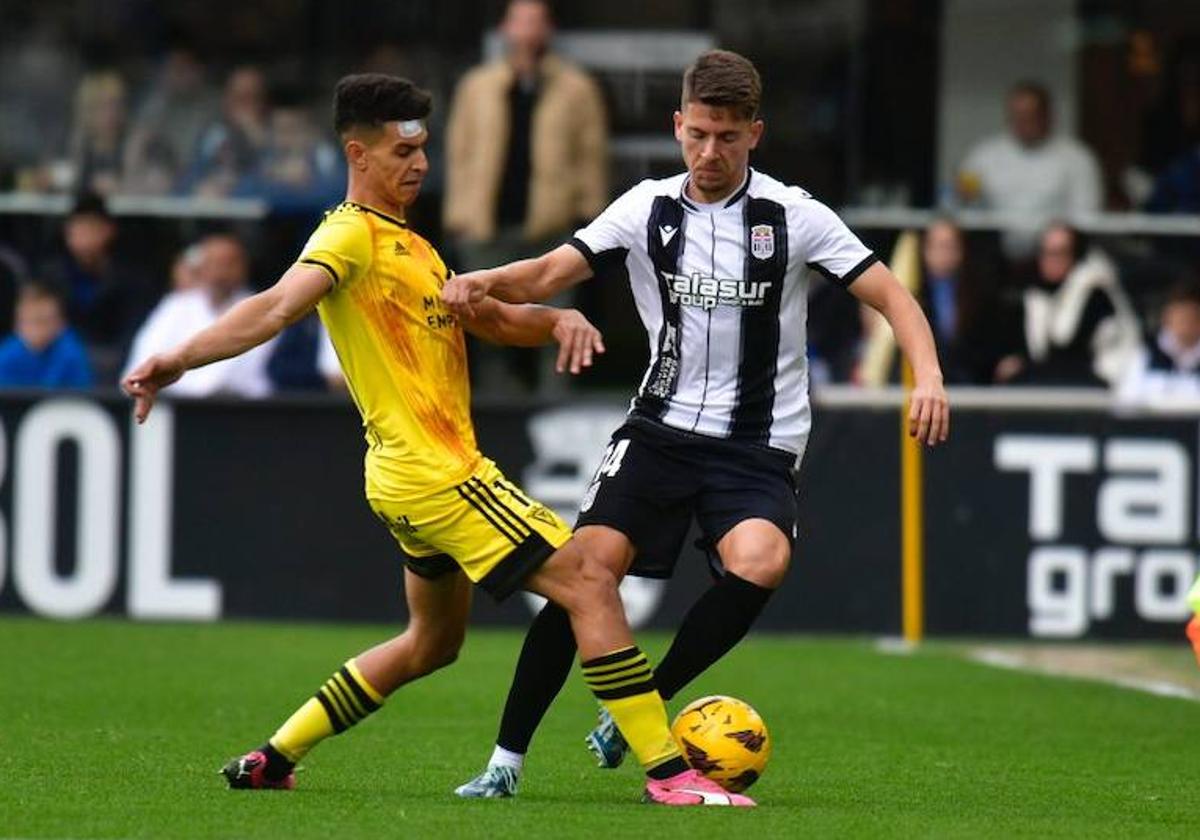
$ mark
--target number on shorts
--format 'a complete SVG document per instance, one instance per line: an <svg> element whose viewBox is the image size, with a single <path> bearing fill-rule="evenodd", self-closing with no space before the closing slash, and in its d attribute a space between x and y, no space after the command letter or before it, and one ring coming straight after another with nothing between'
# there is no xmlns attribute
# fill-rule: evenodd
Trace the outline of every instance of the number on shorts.
<svg viewBox="0 0 1200 840"><path fill-rule="evenodd" d="M605 455L597 472L597 479L603 476L615 476L621 468L622 462L630 443L630 439L623 439L610 444L606 450Z"/></svg>

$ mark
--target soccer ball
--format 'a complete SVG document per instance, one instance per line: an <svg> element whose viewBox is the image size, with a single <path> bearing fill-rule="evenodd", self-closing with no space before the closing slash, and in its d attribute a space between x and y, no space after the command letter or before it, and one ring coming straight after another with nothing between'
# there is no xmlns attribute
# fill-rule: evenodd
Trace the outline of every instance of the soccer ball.
<svg viewBox="0 0 1200 840"><path fill-rule="evenodd" d="M743 701L731 697L718 695L699 698L683 709L674 720L671 729L689 765L731 792L741 792L748 788L761 776L770 757L772 744L765 724L755 709Z"/></svg>

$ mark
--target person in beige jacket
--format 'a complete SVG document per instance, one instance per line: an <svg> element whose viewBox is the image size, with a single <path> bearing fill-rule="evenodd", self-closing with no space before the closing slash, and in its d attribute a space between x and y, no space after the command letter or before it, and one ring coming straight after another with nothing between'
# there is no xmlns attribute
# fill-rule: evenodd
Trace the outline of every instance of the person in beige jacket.
<svg viewBox="0 0 1200 840"><path fill-rule="evenodd" d="M607 203L607 129L604 103L598 86L584 71L548 51L554 25L549 4L540 0L510 0L499 28L506 44L506 57L471 69L457 87L449 115L447 131L447 179L444 214L445 229L456 239L465 268L487 267L541 251L545 243L569 233L579 222L591 220Z"/></svg>
<svg viewBox="0 0 1200 840"><path fill-rule="evenodd" d="M453 241L458 270L475 270L534 256L559 243L579 225L593 219L608 203L607 123L604 102L598 85L584 71L549 51L554 25L551 7L545 0L510 0L499 28L505 44L505 57L473 68L461 80L454 95L447 124L444 228ZM553 357L510 348L484 348L473 347L474 389L485 393L504 394L534 389L547 393L562 385L551 372Z"/></svg>

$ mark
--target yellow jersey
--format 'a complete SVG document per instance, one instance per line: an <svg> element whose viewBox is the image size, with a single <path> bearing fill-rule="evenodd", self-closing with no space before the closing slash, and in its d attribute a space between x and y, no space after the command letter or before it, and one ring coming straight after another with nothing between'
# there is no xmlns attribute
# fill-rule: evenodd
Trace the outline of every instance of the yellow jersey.
<svg viewBox="0 0 1200 840"><path fill-rule="evenodd" d="M304 247L298 261L325 269L334 283L317 308L339 358L351 394L362 416L368 448L365 464L367 498L406 499L426 495L463 482L481 461L470 415L470 396L464 337L456 318L444 307L439 293L449 274L436 250L402 221L367 206L347 201L327 213Z"/></svg>

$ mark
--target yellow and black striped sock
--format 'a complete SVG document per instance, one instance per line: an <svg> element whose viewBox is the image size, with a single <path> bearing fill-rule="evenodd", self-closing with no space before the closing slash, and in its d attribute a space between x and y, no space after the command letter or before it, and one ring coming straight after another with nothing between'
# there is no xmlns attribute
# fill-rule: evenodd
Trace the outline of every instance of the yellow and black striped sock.
<svg viewBox="0 0 1200 840"><path fill-rule="evenodd" d="M319 742L332 735L345 731L381 707L385 698L365 680L354 661L350 660L320 687L317 693L295 712L270 739L269 745L294 765Z"/></svg>
<svg viewBox="0 0 1200 840"><path fill-rule="evenodd" d="M609 712L648 775L654 778L668 778L686 770L687 766L669 730L665 706L655 686L652 670L645 655L634 645L582 663L584 678L593 693Z"/></svg>

